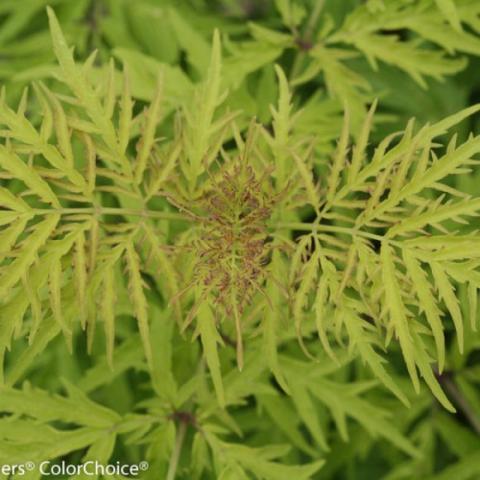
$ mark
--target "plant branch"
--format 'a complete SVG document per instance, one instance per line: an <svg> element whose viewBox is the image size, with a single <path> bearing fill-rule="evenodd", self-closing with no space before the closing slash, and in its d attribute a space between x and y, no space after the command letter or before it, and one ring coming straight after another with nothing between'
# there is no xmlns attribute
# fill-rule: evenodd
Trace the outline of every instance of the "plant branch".
<svg viewBox="0 0 480 480"><path fill-rule="evenodd" d="M166 480L174 480L176 475L178 465L185 437L187 426L187 422L180 422L178 430L176 436L176 440L174 448L171 456L167 475Z"/></svg>
<svg viewBox="0 0 480 480"><path fill-rule="evenodd" d="M281 229L287 229L305 231L320 231L346 234L352 236L358 236L382 242L388 240L383 236L374 234L353 228L340 227L329 225L321 225L313 223L291 222L280 222L274 225L275 227ZM394 242L389 239L390 243L396 244L398 242Z"/></svg>
<svg viewBox="0 0 480 480"><path fill-rule="evenodd" d="M311 40L312 35L315 27L317 23L321 12L325 4L325 0L317 0L316 3L308 20L304 34L304 35L307 40Z"/></svg>
<svg viewBox="0 0 480 480"><path fill-rule="evenodd" d="M191 217L180 213L149 210L145 210L107 207L99 207L95 208L84 208L36 209L32 210L35 215L62 214L61 215L83 214L102 215L127 215L151 218L173 220L191 220Z"/></svg>
<svg viewBox="0 0 480 480"><path fill-rule="evenodd" d="M305 30L301 38L299 36L296 40L300 50L295 57L293 65L290 74L290 81L294 80L298 73L303 61L306 56L306 52L313 47L312 36L314 29L317 23L325 2L325 0L317 0L311 14L305 27Z"/></svg>
<svg viewBox="0 0 480 480"><path fill-rule="evenodd" d="M441 384L449 394L456 405L462 412L465 416L473 430L480 435L480 419L467 400L461 392L457 386L454 380L450 374L445 374L436 376Z"/></svg>

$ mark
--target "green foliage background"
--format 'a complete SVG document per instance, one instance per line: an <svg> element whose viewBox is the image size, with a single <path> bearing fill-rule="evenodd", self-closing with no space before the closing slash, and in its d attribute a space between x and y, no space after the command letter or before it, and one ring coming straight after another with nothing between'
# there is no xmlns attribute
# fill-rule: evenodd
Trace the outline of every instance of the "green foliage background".
<svg viewBox="0 0 480 480"><path fill-rule="evenodd" d="M480 3L476 0L174 0L2 0L0 7L0 78L4 87L0 103L0 345L3 359L0 399L0 464L21 464L28 461L126 463L150 462L140 478L213 480L400 479L480 479L480 337L477 331L480 276L478 133L480 44ZM36 469L25 477L42 478Z"/></svg>

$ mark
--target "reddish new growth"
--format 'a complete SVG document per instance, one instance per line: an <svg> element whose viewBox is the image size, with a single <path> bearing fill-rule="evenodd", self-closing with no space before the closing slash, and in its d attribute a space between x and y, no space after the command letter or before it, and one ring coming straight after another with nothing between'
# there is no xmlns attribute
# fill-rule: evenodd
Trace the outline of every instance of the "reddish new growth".
<svg viewBox="0 0 480 480"><path fill-rule="evenodd" d="M198 262L196 266L197 281L204 286L205 292L213 296L215 303L221 307L226 316L235 320L237 341L237 357L241 368L243 355L241 336L241 315L255 293L260 291L269 250L268 235L266 221L270 216L276 197L271 193L267 179L267 174L258 179L253 168L249 165L245 155L241 155L229 169L227 164L220 173L220 180L212 179L212 186L205 195L201 203L204 211L204 225L199 239L198 254Z"/></svg>

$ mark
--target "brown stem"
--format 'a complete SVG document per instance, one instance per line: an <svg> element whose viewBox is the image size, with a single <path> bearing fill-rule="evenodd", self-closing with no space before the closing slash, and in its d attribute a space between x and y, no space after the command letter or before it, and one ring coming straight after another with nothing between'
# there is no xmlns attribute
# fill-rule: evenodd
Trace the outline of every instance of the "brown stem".
<svg viewBox="0 0 480 480"><path fill-rule="evenodd" d="M457 386L451 373L446 372L443 374L437 376L439 382L447 392L457 407L465 416L473 430L480 435L480 419L467 400Z"/></svg>

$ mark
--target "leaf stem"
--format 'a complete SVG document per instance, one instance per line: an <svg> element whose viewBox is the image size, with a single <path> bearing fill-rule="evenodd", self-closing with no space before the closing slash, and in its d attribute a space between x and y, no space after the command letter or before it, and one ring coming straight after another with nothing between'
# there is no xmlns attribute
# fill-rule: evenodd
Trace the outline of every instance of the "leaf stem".
<svg viewBox="0 0 480 480"><path fill-rule="evenodd" d="M325 3L325 0L317 0L317 1L308 20L308 21L304 35L308 40L311 40L312 35L321 13Z"/></svg>
<svg viewBox="0 0 480 480"><path fill-rule="evenodd" d="M317 1L307 22L303 36L303 42L306 45L310 45L312 40L312 35L324 5L325 0L317 0ZM295 57L294 61L289 77L290 81L293 81L297 75L304 60L306 56L305 50L300 50ZM302 40L300 37L296 40ZM312 44L310 48L314 46Z"/></svg>
<svg viewBox="0 0 480 480"><path fill-rule="evenodd" d="M189 216L180 213L172 212L133 209L108 207L100 207L96 208L62 208L58 209L54 208L48 209L32 209L33 214L38 215L58 214L65 215L81 214L104 215L127 215L170 220L192 220Z"/></svg>
<svg viewBox="0 0 480 480"><path fill-rule="evenodd" d="M178 465L185 437L187 427L187 423L182 421L179 425L179 427L177 432L175 445L171 456L167 475L166 480L174 480L176 475Z"/></svg>
<svg viewBox="0 0 480 480"><path fill-rule="evenodd" d="M347 234L351 236L359 236L373 240L382 242L388 240L383 236L379 235L355 229L356 228L340 227L329 225L322 225L313 223L291 222L280 222L274 225L280 229L288 229L304 231L322 231L327 232L342 233ZM392 242L389 240L392 244L396 242Z"/></svg>

